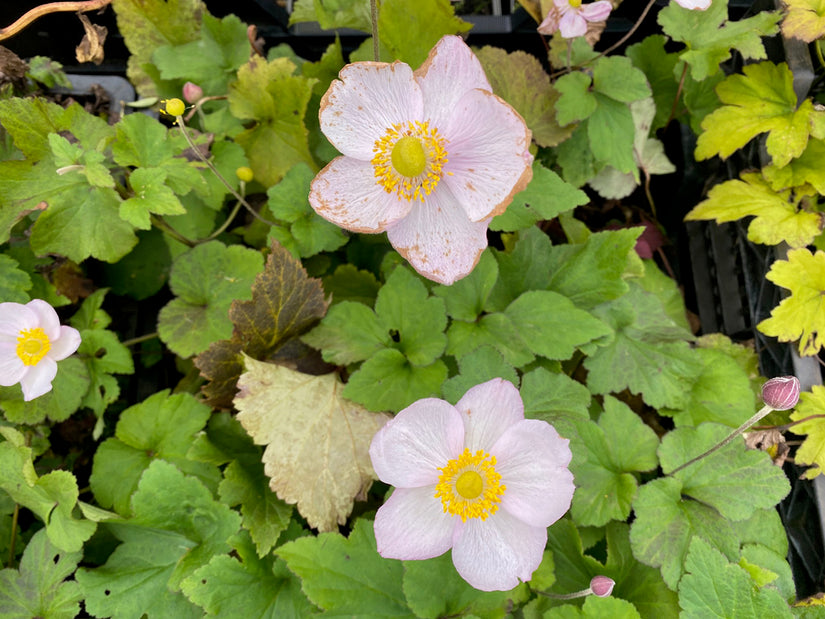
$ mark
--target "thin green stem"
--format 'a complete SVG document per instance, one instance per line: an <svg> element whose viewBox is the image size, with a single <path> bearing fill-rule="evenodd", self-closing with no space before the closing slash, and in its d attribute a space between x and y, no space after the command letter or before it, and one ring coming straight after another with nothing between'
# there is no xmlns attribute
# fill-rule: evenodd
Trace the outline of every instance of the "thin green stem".
<svg viewBox="0 0 825 619"><path fill-rule="evenodd" d="M9 556L8 567L12 567L14 565L15 553L16 531L17 531L19 512L19 504L15 502L12 518L11 532L9 544Z"/></svg>
<svg viewBox="0 0 825 619"><path fill-rule="evenodd" d="M766 405L723 440L715 445L710 449L696 457L683 464L671 471L668 475L672 476L692 464L709 456L727 445L760 420L774 410L771 406Z"/></svg>
<svg viewBox="0 0 825 619"><path fill-rule="evenodd" d="M553 599L560 600L565 600L574 599L586 596L592 594L591 587L587 589L567 594L558 594L537 590L536 593Z"/></svg>
<svg viewBox="0 0 825 619"><path fill-rule="evenodd" d="M159 337L157 332L150 333L140 336L122 341L121 344L128 347L137 344Z"/></svg>
<svg viewBox="0 0 825 619"><path fill-rule="evenodd" d="M684 63L683 68L680 79L678 84L677 91L671 110L670 114L665 126L669 125L671 121L675 118L676 113L686 77L687 70L688 66L687 63Z"/></svg>
<svg viewBox="0 0 825 619"><path fill-rule="evenodd" d="M819 41L815 41L814 44L818 59L822 67L825 68L825 59L823 55L822 49Z"/></svg>
<svg viewBox="0 0 825 619"><path fill-rule="evenodd" d="M380 62L380 44L378 26L378 0L370 0L371 18L373 45L374 62Z"/></svg>
<svg viewBox="0 0 825 619"><path fill-rule="evenodd" d="M207 237L199 242L200 243L208 241L214 239L226 230L234 219L239 211L242 205L240 201L237 201L233 209L225 221L220 227Z"/></svg>
<svg viewBox="0 0 825 619"><path fill-rule="evenodd" d="M762 426L755 429L768 430L774 429L782 433L797 425L814 419L825 418L825 414L814 414L801 419L777 426Z"/></svg>
<svg viewBox="0 0 825 619"><path fill-rule="evenodd" d="M176 240L190 247L195 247L197 243L186 237L170 226L161 216L151 215L150 217L153 225Z"/></svg>

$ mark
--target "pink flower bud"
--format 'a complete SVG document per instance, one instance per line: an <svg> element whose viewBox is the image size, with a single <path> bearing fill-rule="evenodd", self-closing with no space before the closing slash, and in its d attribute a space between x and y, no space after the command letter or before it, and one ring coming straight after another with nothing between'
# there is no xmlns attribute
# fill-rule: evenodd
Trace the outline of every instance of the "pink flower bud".
<svg viewBox="0 0 825 619"><path fill-rule="evenodd" d="M187 81L184 85L182 94L186 102L191 103L195 103L200 100L203 96L203 91L201 87L194 83Z"/></svg>
<svg viewBox="0 0 825 619"><path fill-rule="evenodd" d="M765 404L776 410L787 410L793 408L799 400L800 388L799 380L794 376L784 376L773 378L767 381L762 387L762 399Z"/></svg>
<svg viewBox="0 0 825 619"><path fill-rule="evenodd" d="M593 577L590 583L590 588L593 594L599 597L606 597L610 596L615 585L615 581L608 577L602 575L598 575Z"/></svg>

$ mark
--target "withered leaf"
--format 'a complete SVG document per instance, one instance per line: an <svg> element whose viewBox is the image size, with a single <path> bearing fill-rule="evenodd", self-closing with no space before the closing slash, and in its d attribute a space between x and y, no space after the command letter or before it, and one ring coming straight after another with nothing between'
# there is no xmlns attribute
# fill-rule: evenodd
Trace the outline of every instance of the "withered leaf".
<svg viewBox="0 0 825 619"><path fill-rule="evenodd" d="M78 16L81 21L85 30L85 34L81 42L76 48L76 58L79 63L92 62L97 65L101 64L104 58L104 44L108 31L106 27L92 24L85 15L81 14Z"/></svg>

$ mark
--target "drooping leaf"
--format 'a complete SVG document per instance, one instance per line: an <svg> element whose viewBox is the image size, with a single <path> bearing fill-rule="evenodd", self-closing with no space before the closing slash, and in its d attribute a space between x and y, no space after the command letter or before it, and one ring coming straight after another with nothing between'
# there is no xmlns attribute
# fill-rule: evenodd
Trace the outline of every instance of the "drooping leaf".
<svg viewBox="0 0 825 619"><path fill-rule="evenodd" d="M825 252L817 251L812 254L807 248L791 249L787 255L788 259L774 262L766 278L777 285L790 290L790 295L781 301L779 305L772 310L771 316L758 324L757 328L767 335L775 337L784 342L799 341L799 353L804 356L817 354L825 342L825 316L821 308L821 301L825 286Z"/></svg>
<svg viewBox="0 0 825 619"><path fill-rule="evenodd" d="M271 488L287 503L294 503L311 526L322 531L330 531L345 523L356 498L363 497L375 477L368 453L369 444L374 434L389 418L384 415L371 413L342 397L343 385L335 375L312 376L272 364L263 363L247 357L245 361L247 369L238 382L240 392L234 402L239 411L238 419L256 443L267 446L263 458Z"/></svg>

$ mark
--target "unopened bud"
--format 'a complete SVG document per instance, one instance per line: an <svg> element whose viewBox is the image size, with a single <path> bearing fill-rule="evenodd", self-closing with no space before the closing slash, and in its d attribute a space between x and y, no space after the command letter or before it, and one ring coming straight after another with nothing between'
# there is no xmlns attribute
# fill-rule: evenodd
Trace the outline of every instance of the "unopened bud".
<svg viewBox="0 0 825 619"><path fill-rule="evenodd" d="M183 87L182 92L184 100L189 103L195 103L203 97L203 90L199 85L187 81Z"/></svg>
<svg viewBox="0 0 825 619"><path fill-rule="evenodd" d="M762 387L762 399L765 404L778 411L787 410L793 408L799 400L800 388L799 380L794 376L784 376L773 378L767 381Z"/></svg>
<svg viewBox="0 0 825 619"><path fill-rule="evenodd" d="M590 583L590 589L593 595L600 597L606 597L610 596L615 585L615 581L608 577L602 575L598 575L593 577Z"/></svg>

